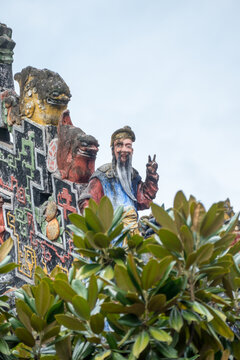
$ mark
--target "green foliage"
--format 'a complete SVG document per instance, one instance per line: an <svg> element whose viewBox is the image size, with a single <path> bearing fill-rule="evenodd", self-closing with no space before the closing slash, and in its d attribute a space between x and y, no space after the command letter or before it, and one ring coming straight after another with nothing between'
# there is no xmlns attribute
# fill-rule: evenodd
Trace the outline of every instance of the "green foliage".
<svg viewBox="0 0 240 360"><path fill-rule="evenodd" d="M154 231L154 235L147 239L139 235L131 236L129 229L123 228L122 220L124 215L121 206L115 213L108 198L103 197L99 205L91 201L83 216L72 213L69 217L72 223L69 227L74 234L73 239L75 247L73 255L75 259L68 276L56 269L49 275L45 274L42 269L37 268L34 285L25 285L19 290L16 305L17 316L10 319L11 330L17 337L19 343L12 352L19 358L48 359L98 360L175 359L189 360L228 359L239 358L240 316L239 302L240 268L239 243L231 247L235 236L233 232L238 216L233 217L228 224L224 224L224 207L222 202L212 205L208 211L191 196L188 201L182 192L178 192L175 197L173 208L168 211L152 203L152 212L159 225L148 224Z"/></svg>

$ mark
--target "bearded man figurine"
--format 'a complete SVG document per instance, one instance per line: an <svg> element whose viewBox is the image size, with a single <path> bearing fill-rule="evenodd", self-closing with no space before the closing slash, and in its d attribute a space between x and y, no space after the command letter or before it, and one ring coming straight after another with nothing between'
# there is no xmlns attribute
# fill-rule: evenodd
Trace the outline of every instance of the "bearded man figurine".
<svg viewBox="0 0 240 360"><path fill-rule="evenodd" d="M115 131L112 135L111 139L112 159L112 163L104 164L93 173L86 189L81 195L79 201L79 207L82 214L84 208L88 206L89 199L92 198L97 204L104 195L109 197L115 210L119 205L123 205L126 212L124 220L126 226L130 224L133 232L137 233L137 221L138 217L137 210L141 210L148 209L158 190L158 181L159 177L157 173L157 169L156 156L154 155L153 159L149 156L147 166L145 182L142 182L141 178L137 171L132 166L132 159L133 149L132 145L135 140L135 134L128 125Z"/></svg>

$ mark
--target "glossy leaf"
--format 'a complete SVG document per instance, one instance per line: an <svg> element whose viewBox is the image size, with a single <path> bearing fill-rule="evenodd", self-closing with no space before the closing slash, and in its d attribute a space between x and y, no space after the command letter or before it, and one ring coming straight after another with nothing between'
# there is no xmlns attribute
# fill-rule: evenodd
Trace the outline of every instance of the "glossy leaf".
<svg viewBox="0 0 240 360"><path fill-rule="evenodd" d="M96 273L101 269L101 265L97 264L86 264L79 269L77 277L81 280L91 276L91 275Z"/></svg>
<svg viewBox="0 0 240 360"><path fill-rule="evenodd" d="M163 294L159 294L152 297L151 298L148 304L148 307L149 311L160 312L162 311L166 303L166 295Z"/></svg>
<svg viewBox="0 0 240 360"><path fill-rule="evenodd" d="M95 356L94 359L95 360L103 360L110 356L111 355L111 351L110 350L106 350L108 351L105 351L101 353L100 354Z"/></svg>
<svg viewBox="0 0 240 360"><path fill-rule="evenodd" d="M103 226L100 220L94 212L89 208L85 208L85 219L88 229L98 233L99 232L103 232L104 230Z"/></svg>
<svg viewBox="0 0 240 360"><path fill-rule="evenodd" d="M78 319L75 316L63 314L59 314L55 316L56 319L59 324L64 326L69 329L79 331L84 331L86 330L84 324Z"/></svg>
<svg viewBox="0 0 240 360"><path fill-rule="evenodd" d="M214 246L213 244L205 244L198 249L196 253L196 260L195 260L198 265L202 264L203 263L208 261L211 257L213 252Z"/></svg>
<svg viewBox="0 0 240 360"><path fill-rule="evenodd" d="M50 303L50 290L48 284L43 279L37 287L35 297L35 301L36 309L40 317L44 317L49 307Z"/></svg>
<svg viewBox="0 0 240 360"><path fill-rule="evenodd" d="M76 292L76 294L81 296L87 300L88 296L88 292L86 286L87 285L82 282L82 281L78 279L74 279L71 284L72 289Z"/></svg>
<svg viewBox="0 0 240 360"><path fill-rule="evenodd" d="M165 342L168 344L170 344L171 343L173 339L172 339L171 335L170 335L165 331L164 330L152 327L151 329L150 327L150 333L154 339L158 341Z"/></svg>
<svg viewBox="0 0 240 360"><path fill-rule="evenodd" d="M200 230L201 237L202 236L206 238L213 234L223 225L224 219L224 212L223 207L222 207L218 204L213 204L205 215L202 222Z"/></svg>
<svg viewBox="0 0 240 360"><path fill-rule="evenodd" d="M72 224L73 224L78 228L84 232L87 232L88 230L84 217L78 214L74 213L70 214L69 213L68 217Z"/></svg>
<svg viewBox="0 0 240 360"><path fill-rule="evenodd" d="M212 314L213 318L211 322L211 324L215 331L220 335L232 341L233 341L234 337L234 333L233 332L226 323L225 319L227 318L221 313L215 309L209 306L208 305L208 309L211 314Z"/></svg>
<svg viewBox="0 0 240 360"><path fill-rule="evenodd" d="M64 300L68 302L71 302L73 297L77 294L76 293L72 288L66 281L60 280L55 280L54 284L53 285L54 289L60 297Z"/></svg>
<svg viewBox="0 0 240 360"><path fill-rule="evenodd" d="M175 196L174 201L174 209L177 209L182 214L185 219L187 219L189 211L189 207L188 202L183 192L182 191L178 191Z"/></svg>
<svg viewBox="0 0 240 360"><path fill-rule="evenodd" d="M20 266L14 263L8 263L8 264L1 266L0 267L0 274L2 274L7 273L11 271L17 267Z"/></svg>
<svg viewBox="0 0 240 360"><path fill-rule="evenodd" d="M123 290L126 291L132 292L136 292L136 289L131 280L128 274L128 272L126 268L120 265L115 265L114 269L115 279L118 287Z"/></svg>
<svg viewBox="0 0 240 360"><path fill-rule="evenodd" d="M99 314L92 315L90 318L90 325L92 330L95 334L99 334L103 331L104 327L104 318L102 314L98 313Z"/></svg>
<svg viewBox="0 0 240 360"><path fill-rule="evenodd" d="M205 306L196 301L194 301L192 305L192 310L193 310L199 314L205 317L206 317L206 318L208 322L212 320L213 318L212 314L209 311Z"/></svg>
<svg viewBox="0 0 240 360"><path fill-rule="evenodd" d="M75 295L72 299L72 303L75 309L79 316L85 320L89 320L90 316L90 307L87 300L82 297L78 295Z"/></svg>
<svg viewBox="0 0 240 360"><path fill-rule="evenodd" d="M170 328L171 327L179 333L183 325L183 320L180 312L176 306L171 310L169 321Z"/></svg>
<svg viewBox="0 0 240 360"><path fill-rule="evenodd" d="M111 226L113 219L114 212L113 211L113 207L108 197L104 196L105 197L102 197L99 204L99 208L98 213L99 213L99 217L104 228L105 233Z"/></svg>
<svg viewBox="0 0 240 360"><path fill-rule="evenodd" d="M44 321L41 317L37 316L34 312L31 317L31 324L33 328L35 331L40 332L47 326L47 323L45 319Z"/></svg>
<svg viewBox="0 0 240 360"><path fill-rule="evenodd" d="M91 310L93 309L96 303L98 296L98 289L97 280L95 275L92 275L89 282L88 291L88 302Z"/></svg>
<svg viewBox="0 0 240 360"><path fill-rule="evenodd" d="M194 248L194 242L193 235L191 231L188 227L189 226L183 225L180 229L180 235L182 240L184 251L185 251L187 255L193 252Z"/></svg>
<svg viewBox="0 0 240 360"><path fill-rule="evenodd" d="M176 234L177 234L177 229L175 224L173 220L163 208L153 203L152 202L151 207L153 215L158 223L163 227L168 230Z"/></svg>
<svg viewBox="0 0 240 360"><path fill-rule="evenodd" d="M35 345L35 341L31 333L27 329L23 328L17 328L16 330L15 328L15 333L19 339L21 341L28 346L33 347Z"/></svg>
<svg viewBox="0 0 240 360"><path fill-rule="evenodd" d="M158 261L154 259L150 259L148 263L143 267L142 278L142 286L144 290L146 290L152 287L156 282L157 281L160 274Z"/></svg>
<svg viewBox="0 0 240 360"><path fill-rule="evenodd" d="M99 233L96 234L93 239L94 244L99 248L108 248L110 243L110 239L104 234L99 232Z"/></svg>
<svg viewBox="0 0 240 360"><path fill-rule="evenodd" d="M206 212L204 207L201 203L197 203L197 205L192 204L194 209L193 213L192 214L192 225L193 231L198 232L200 231L200 228L204 217Z"/></svg>
<svg viewBox="0 0 240 360"><path fill-rule="evenodd" d="M52 338L57 336L59 334L60 330L60 326L52 326L52 327L45 329L44 334L42 338L42 343L46 343L49 339L53 339Z"/></svg>
<svg viewBox="0 0 240 360"><path fill-rule="evenodd" d="M158 234L160 238L161 241L165 247L167 249L171 252L181 252L182 248L182 244L177 235L170 231L165 229L160 229L158 232Z"/></svg>
<svg viewBox="0 0 240 360"><path fill-rule="evenodd" d="M30 332L32 331L31 322L30 320L33 313L29 306L22 300L17 300L16 305L16 309L18 316L20 320L23 324L28 330Z"/></svg>
<svg viewBox="0 0 240 360"><path fill-rule="evenodd" d="M0 338L0 353L4 354L5 355L9 355L11 354L7 343L3 338Z"/></svg>
<svg viewBox="0 0 240 360"><path fill-rule="evenodd" d="M55 346L56 350L56 352L60 360L70 360L72 359L71 344L70 336L63 338L63 340L56 342Z"/></svg>
<svg viewBox="0 0 240 360"><path fill-rule="evenodd" d="M201 320L199 316L198 316L193 312L189 310L182 310L182 316L184 319L190 323L194 321L199 322Z"/></svg>
<svg viewBox="0 0 240 360"><path fill-rule="evenodd" d="M132 352L135 357L138 358L142 351L146 348L148 344L150 339L148 333L144 331L142 331L136 338L135 342L133 346Z"/></svg>
<svg viewBox="0 0 240 360"><path fill-rule="evenodd" d="M0 263L1 263L11 250L13 246L13 241L11 237L10 237L1 245L0 250Z"/></svg>
<svg viewBox="0 0 240 360"><path fill-rule="evenodd" d="M162 246L157 244L149 244L148 246L147 244L147 249L156 257L160 259L164 258L164 257L172 255L171 254L171 252L166 249Z"/></svg>

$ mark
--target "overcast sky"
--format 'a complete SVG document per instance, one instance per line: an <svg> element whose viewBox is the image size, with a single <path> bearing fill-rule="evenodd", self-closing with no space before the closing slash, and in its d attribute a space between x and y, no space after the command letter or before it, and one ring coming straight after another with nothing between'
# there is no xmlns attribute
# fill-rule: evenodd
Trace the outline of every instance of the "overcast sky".
<svg viewBox="0 0 240 360"><path fill-rule="evenodd" d="M98 139L100 146L96 167L112 160L109 145L112 132L125 125L131 126L136 135L133 164L144 179L148 154L156 154L159 167L159 189L156 202L171 207L176 192L182 188L187 197L192 194L208 208L212 203L229 197L236 211L240 210L239 131L240 101L240 48L239 44L240 30L240 0L67 0L1 0L1 10L0 21L13 29L13 38L16 43L13 67L14 74L29 65L42 69L46 68L58 72L71 88L72 98L69 107L73 123Z"/></svg>

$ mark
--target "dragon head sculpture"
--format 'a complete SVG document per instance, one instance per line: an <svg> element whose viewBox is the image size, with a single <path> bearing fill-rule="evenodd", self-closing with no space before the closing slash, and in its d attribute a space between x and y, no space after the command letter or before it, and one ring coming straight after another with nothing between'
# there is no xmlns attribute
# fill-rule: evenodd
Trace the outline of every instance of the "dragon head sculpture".
<svg viewBox="0 0 240 360"><path fill-rule="evenodd" d="M28 66L20 72L15 74L14 79L18 81L20 88L20 114L22 118L26 117L39 124L44 125L57 125L62 112L66 109L71 96L69 88L67 85L58 73L46 69L40 70L30 66Z"/></svg>

